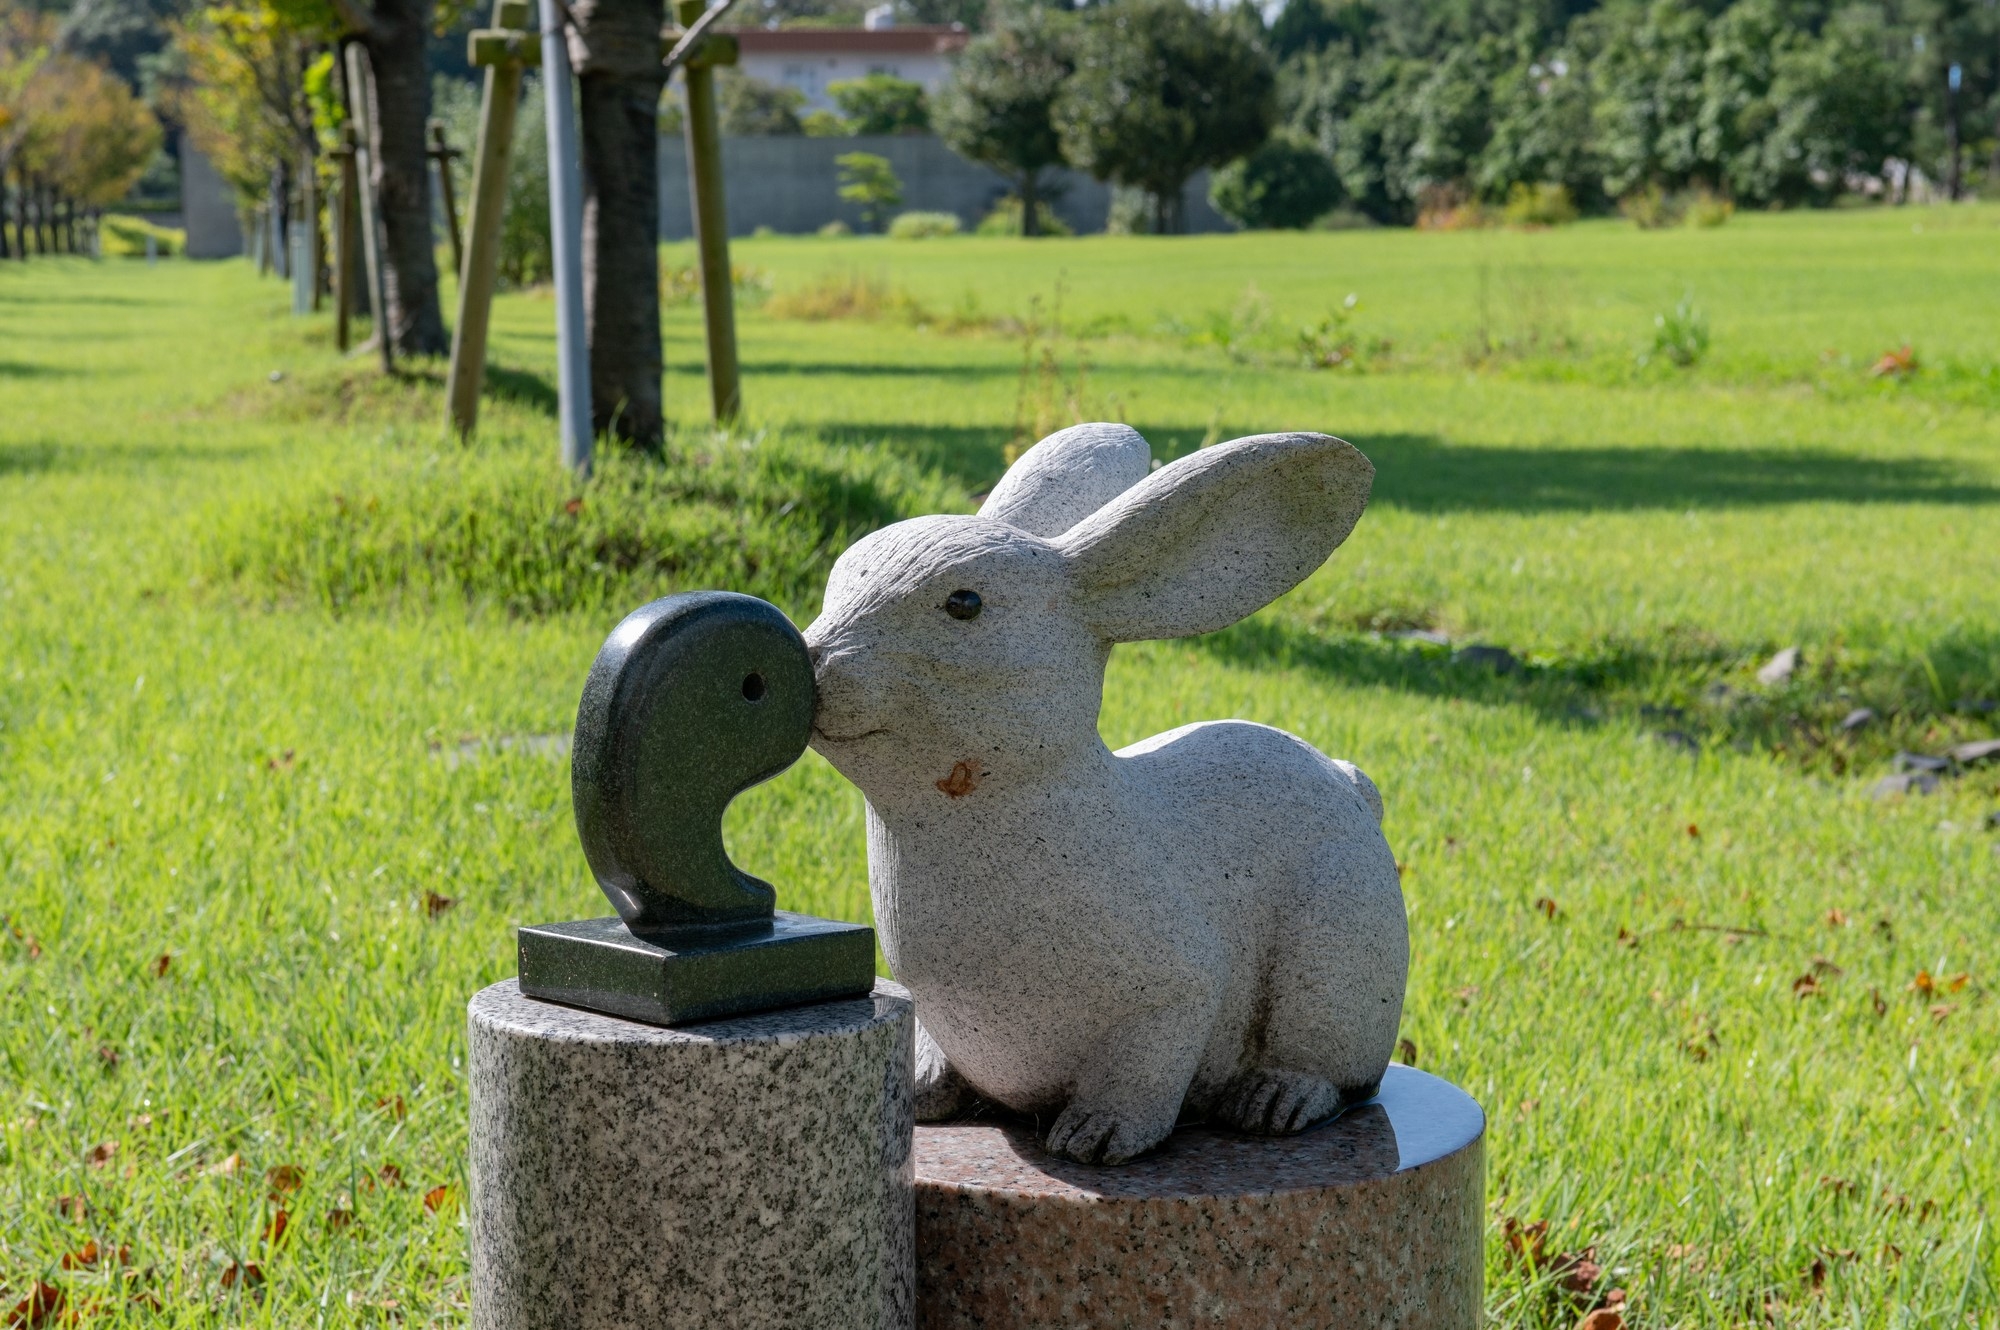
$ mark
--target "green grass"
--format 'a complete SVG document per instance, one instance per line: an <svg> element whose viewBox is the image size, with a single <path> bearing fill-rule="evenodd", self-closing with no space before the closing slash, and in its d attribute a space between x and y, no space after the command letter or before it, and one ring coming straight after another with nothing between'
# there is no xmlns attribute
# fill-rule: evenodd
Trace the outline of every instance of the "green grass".
<svg viewBox="0 0 2000 1330"><path fill-rule="evenodd" d="M2000 802L1992 768L1910 801L1868 798L1893 749L1993 734L1997 719L1958 703L2000 700L1998 210L1741 217L1721 230L1651 233L1598 223L1549 232L1138 239L740 242L775 296L742 316L747 432L733 441L684 424L664 468L619 461L618 532L681 532L657 507L741 503L769 593L809 616L818 545L927 503L962 506L998 476L1010 445L1078 414L1127 418L1166 456L1257 429L1322 428L1355 440L1379 465L1375 503L1337 559L1276 608L1214 639L1122 649L1111 666L1103 728L1114 745L1190 720L1237 715L1287 727L1369 771L1384 791L1412 918L1414 961L1405 1029L1419 1064L1468 1086L1491 1113L1489 1306L1496 1325L1569 1327L1578 1310L1507 1256L1504 1222L1549 1220L1548 1252L1593 1251L1640 1326L1986 1326L1998 1323L2000 855L1982 821ZM571 492L553 471L551 304L530 292L496 310L501 372L472 456L443 441L434 370L386 385L242 266L58 261L0 268L0 1053L0 1316L43 1279L109 1324L459 1324L465 1308L463 1000L512 968L509 926L601 909L574 843L561 759L502 739L565 732L590 656L628 602L738 568L726 547L594 573L585 545L538 536ZM813 757L731 810L731 847L794 908L860 919L867 911L859 795ZM1352 291L1357 335L1393 343L1354 371L1300 368L1292 337ZM1714 344L1689 371L1636 365L1654 321L1692 289ZM860 272L893 296L875 320L778 318L784 296ZM702 398L697 313L669 310L669 403L690 414ZM1527 667L1499 676L1386 633L1416 625L1511 648ZM270 1169L298 1169L283 1242L268 1242ZM1757 685L1754 665L1795 642L1808 663L1792 686ZM1905 383L1868 378L1866 366L1907 339L1924 367ZM1844 737L1834 722L1860 701L1885 712L1881 726ZM131 1265L61 1271L90 1238ZM465 521L500 514L495 535L464 539Z"/></svg>

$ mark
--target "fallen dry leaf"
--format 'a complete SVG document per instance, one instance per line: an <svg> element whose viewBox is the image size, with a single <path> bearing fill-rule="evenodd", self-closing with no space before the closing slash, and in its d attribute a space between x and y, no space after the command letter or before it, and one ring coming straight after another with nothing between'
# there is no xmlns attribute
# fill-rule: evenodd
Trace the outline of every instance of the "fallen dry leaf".
<svg viewBox="0 0 2000 1330"><path fill-rule="evenodd" d="M1804 1278L1813 1294L1818 1295L1823 1293L1829 1267L1823 1259L1815 1258L1804 1274Z"/></svg>
<svg viewBox="0 0 2000 1330"><path fill-rule="evenodd" d="M100 1250L96 1241L92 1239L86 1242L83 1247L74 1252L67 1253L61 1258L60 1268L64 1270L86 1269L94 1267L100 1259Z"/></svg>
<svg viewBox="0 0 2000 1330"><path fill-rule="evenodd" d="M1532 904L1532 908L1551 920L1555 918L1559 911L1557 903L1548 897L1539 897Z"/></svg>
<svg viewBox="0 0 2000 1330"><path fill-rule="evenodd" d="M459 903L458 898L452 898L441 895L434 891L427 890L423 897L423 907L428 918L436 919Z"/></svg>
<svg viewBox="0 0 2000 1330"><path fill-rule="evenodd" d="M1871 377L1881 378L1885 377L1901 379L1915 374L1921 366L1912 345L1905 345L1885 351L1871 367L1869 373Z"/></svg>
<svg viewBox="0 0 2000 1330"><path fill-rule="evenodd" d="M1397 1046L1398 1053L1405 1066L1417 1066L1418 1050L1413 1041L1407 1038L1399 1038Z"/></svg>
<svg viewBox="0 0 2000 1330"><path fill-rule="evenodd" d="M119 1148L119 1142L115 1140L100 1142L86 1154L86 1160L91 1168L102 1168L115 1156Z"/></svg>
<svg viewBox="0 0 2000 1330"><path fill-rule="evenodd" d="M1701 833L1697 824L1693 823L1689 823L1686 828L1686 833L1690 839L1699 839Z"/></svg>
<svg viewBox="0 0 2000 1330"><path fill-rule="evenodd" d="M280 757L267 758L265 765L266 769L274 771L289 770L295 765L295 751L287 748Z"/></svg>
<svg viewBox="0 0 2000 1330"><path fill-rule="evenodd" d="M266 1244L274 1246L281 1242L289 1226L289 1215L285 1209L280 1208L274 1212L262 1235Z"/></svg>
<svg viewBox="0 0 2000 1330"><path fill-rule="evenodd" d="M1577 1330L1622 1330L1625 1324L1621 1309L1610 1307L1606 1307L1587 1313L1578 1323Z"/></svg>
<svg viewBox="0 0 2000 1330"><path fill-rule="evenodd" d="M331 1231L340 1231L349 1227L353 1223L354 1217L352 1210L344 1208L335 1208L328 1211L325 1218L325 1227Z"/></svg>
<svg viewBox="0 0 2000 1330"><path fill-rule="evenodd" d="M1907 986L1907 991L1911 991L1927 996L1933 993L1935 989L1935 981L1928 970L1920 970L1916 976Z"/></svg>
<svg viewBox="0 0 2000 1330"><path fill-rule="evenodd" d="M385 1113L394 1120L401 1121L406 1117L407 1110L404 1097L398 1096L378 1098L374 1105L377 1110Z"/></svg>
<svg viewBox="0 0 2000 1330"><path fill-rule="evenodd" d="M1797 997L1801 999L1813 997L1819 993L1821 986L1817 977L1810 973L1805 973L1795 978L1791 985L1792 990Z"/></svg>
<svg viewBox="0 0 2000 1330"><path fill-rule="evenodd" d="M1527 1225L1512 1217L1505 1217L1503 1221L1503 1234L1510 1264L1525 1264L1536 1267L1545 1263L1544 1250L1550 1221L1542 1220Z"/></svg>
<svg viewBox="0 0 2000 1330"><path fill-rule="evenodd" d="M1946 983L1946 990L1952 992L1959 992L1970 984L1970 973L1962 972L1952 976Z"/></svg>
<svg viewBox="0 0 2000 1330"><path fill-rule="evenodd" d="M1881 996L1878 988L1870 988L1871 1005L1875 1015L1879 1018L1885 1015L1888 1009L1888 1004Z"/></svg>
<svg viewBox="0 0 2000 1330"><path fill-rule="evenodd" d="M1837 908L1833 908L1828 911L1824 918L1825 925L1835 928L1845 927L1848 923L1848 915L1843 911Z"/></svg>
<svg viewBox="0 0 2000 1330"><path fill-rule="evenodd" d="M266 1179L272 1199L276 1199L298 1190L303 1184L303 1171L299 1166L286 1164L273 1167L267 1170Z"/></svg>
<svg viewBox="0 0 2000 1330"><path fill-rule="evenodd" d="M164 978L169 971L172 961L171 953L162 953L149 967L156 978Z"/></svg>
<svg viewBox="0 0 2000 1330"><path fill-rule="evenodd" d="M263 1283L264 1276L257 1262L232 1263L224 1269L221 1278L221 1288L226 1289L234 1287L239 1281L247 1288Z"/></svg>
<svg viewBox="0 0 2000 1330"><path fill-rule="evenodd" d="M26 1330L35 1330L53 1321L65 1311L67 1300L64 1291L55 1285L37 1281L26 1296L11 1309L6 1322L7 1327L22 1327Z"/></svg>
<svg viewBox="0 0 2000 1330"><path fill-rule="evenodd" d="M440 1185L425 1192L422 1201L424 1211L431 1213L440 1213L453 1199L452 1189L447 1185Z"/></svg>
<svg viewBox="0 0 2000 1330"><path fill-rule="evenodd" d="M398 1165L391 1163L382 1165L379 1171L379 1175L384 1185L396 1188L400 1188L405 1185L402 1171Z"/></svg>
<svg viewBox="0 0 2000 1330"><path fill-rule="evenodd" d="M1845 974L1844 969L1829 958L1822 955L1816 955L1811 962L1811 971L1817 975L1821 975L1831 978L1838 978Z"/></svg>
<svg viewBox="0 0 2000 1330"><path fill-rule="evenodd" d="M1957 1011L1957 1005L1949 1003L1932 1004L1928 1009L1929 1014L1934 1023L1941 1024Z"/></svg>
<svg viewBox="0 0 2000 1330"><path fill-rule="evenodd" d="M1856 1184L1849 1180L1831 1175L1822 1174L1819 1179L1819 1184L1822 1188L1833 1192L1836 1196L1854 1194L1857 1190Z"/></svg>
<svg viewBox="0 0 2000 1330"><path fill-rule="evenodd" d="M56 1198L55 1207L58 1215L75 1223L82 1223L88 1211L88 1207L84 1197L80 1195L61 1195Z"/></svg>
<svg viewBox="0 0 2000 1330"><path fill-rule="evenodd" d="M100 1045L96 1051L98 1057L107 1069L115 1068L121 1060L121 1055L117 1049L109 1045Z"/></svg>

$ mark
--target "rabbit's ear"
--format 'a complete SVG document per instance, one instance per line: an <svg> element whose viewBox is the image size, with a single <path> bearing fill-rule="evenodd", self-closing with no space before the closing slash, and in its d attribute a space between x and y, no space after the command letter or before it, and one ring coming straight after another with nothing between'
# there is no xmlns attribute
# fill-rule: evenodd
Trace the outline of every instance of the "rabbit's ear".
<svg viewBox="0 0 2000 1330"><path fill-rule="evenodd" d="M1142 436L1128 426L1106 422L1075 425L1048 436L1022 455L995 486L980 510L980 516L1002 521L1046 539L1062 534L1148 475L1151 451Z"/></svg>
<svg viewBox="0 0 2000 1330"><path fill-rule="evenodd" d="M1351 531L1364 509L1375 470L1367 458L1348 443L1326 435L1297 433L1248 437L1192 453L1154 473L1054 542L1069 560L1085 618L1106 640L1125 641L1179 637L1213 631L1238 621L1295 586L1322 564Z"/></svg>

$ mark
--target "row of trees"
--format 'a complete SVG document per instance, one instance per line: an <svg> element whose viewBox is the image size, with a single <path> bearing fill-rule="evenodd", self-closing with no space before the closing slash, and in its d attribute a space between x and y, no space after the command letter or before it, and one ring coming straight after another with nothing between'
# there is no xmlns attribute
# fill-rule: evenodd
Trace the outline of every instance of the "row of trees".
<svg viewBox="0 0 2000 1330"><path fill-rule="evenodd" d="M1268 27L1253 4L1206 12L1176 0L1110 0L1081 7L995 0L960 10L985 22L927 120L961 153L991 165L1014 180L1032 228L1049 170L1067 164L1152 196L1155 227L1176 230L1184 183L1197 170L1238 162L1216 180L1215 203L1248 225L1302 225L1338 206L1390 223L1528 192L1558 191L1564 205L1603 211L1626 199L1697 190L1755 206L1821 203L1858 188L1904 197L1915 179L1952 198L2000 175L2000 4L1978 0L1288 0ZM782 89L737 90L736 132L811 132L786 110ZM766 0L773 17L823 20L846 0Z"/></svg>
<svg viewBox="0 0 2000 1330"><path fill-rule="evenodd" d="M138 179L159 147L161 131L157 120L123 82L100 65L58 49L58 26L53 18L32 11L0 8L0 201L11 201L11 209L0 207L0 257L26 257L31 252L78 251L100 208L121 199Z"/></svg>

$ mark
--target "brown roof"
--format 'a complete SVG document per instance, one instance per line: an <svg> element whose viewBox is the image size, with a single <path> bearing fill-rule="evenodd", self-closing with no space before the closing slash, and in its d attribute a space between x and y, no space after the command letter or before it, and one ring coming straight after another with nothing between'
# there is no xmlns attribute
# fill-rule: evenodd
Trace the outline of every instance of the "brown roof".
<svg viewBox="0 0 2000 1330"><path fill-rule="evenodd" d="M784 29L738 28L726 30L736 37L742 54L802 54L919 55L955 53L966 45L970 35L961 28L939 25L914 25L874 30L855 28L792 28Z"/></svg>

